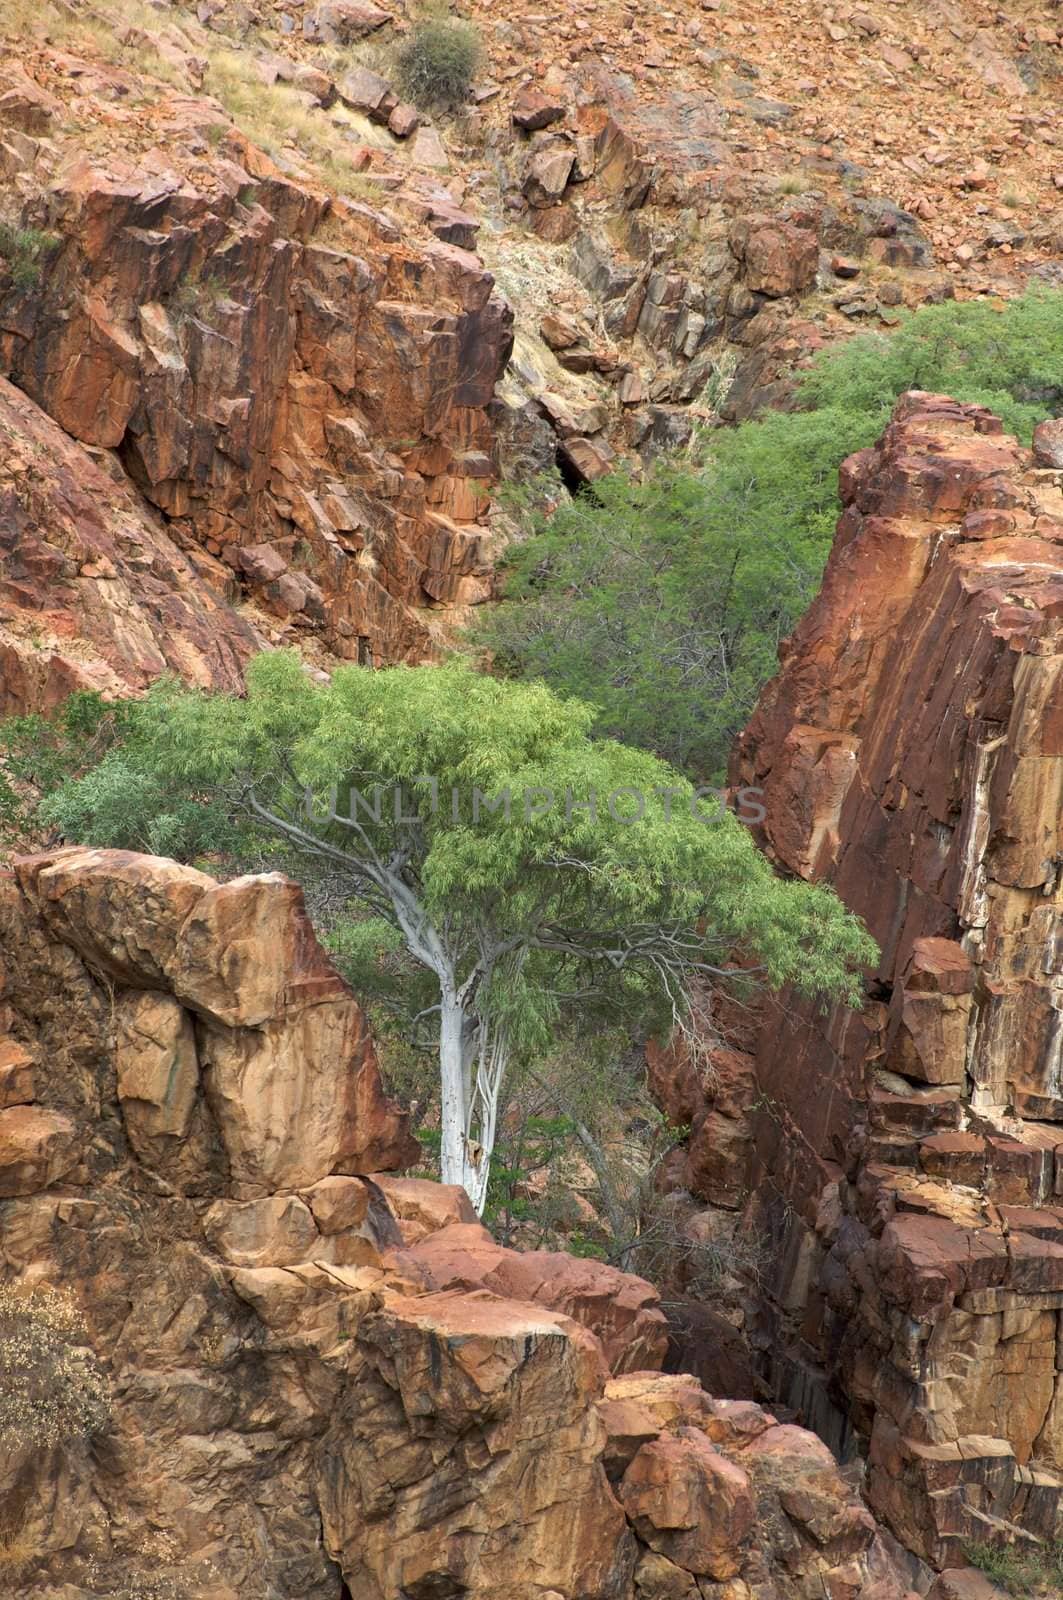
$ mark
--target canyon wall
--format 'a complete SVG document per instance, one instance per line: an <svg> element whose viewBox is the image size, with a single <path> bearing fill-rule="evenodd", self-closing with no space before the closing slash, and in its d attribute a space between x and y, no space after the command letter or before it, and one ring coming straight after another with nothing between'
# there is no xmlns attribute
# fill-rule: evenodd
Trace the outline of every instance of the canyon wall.
<svg viewBox="0 0 1063 1600"><path fill-rule="evenodd" d="M4 505L0 634L9 707L49 706L74 684L115 692L140 688L166 666L214 687L234 687L247 654L265 644L301 643L311 657L377 662L431 658L439 638L435 613L483 599L489 591L487 508L497 459L489 409L511 345L512 312L473 253L475 226L445 196L439 216L418 188L419 215L400 224L375 205L333 193L305 167L292 176L230 124L217 101L191 92L204 70L191 33L160 23L160 39L189 81L187 94L160 83L147 103L129 70L42 49L32 58L33 76L9 56L0 60L0 171L43 253L36 268L0 267L0 396L0 491Z"/></svg>
<svg viewBox="0 0 1063 1600"><path fill-rule="evenodd" d="M731 1179L772 1239L772 1267L754 1339L762 1375L844 1452L856 1431L869 1451L869 1502L909 1547L940 1567L962 1542L1014 1524L1046 1536L1057 1530L1063 1486L1063 468L1057 422L1040 426L1032 452L1019 446L987 410L916 392L902 397L879 444L847 460L841 472L842 513L822 592L790 641L733 758L732 781L764 789L763 846L782 871L830 882L867 924L882 952L863 1011L820 1010L783 993L771 1004L744 1061L752 1082Z"/></svg>
<svg viewBox="0 0 1063 1600"><path fill-rule="evenodd" d="M813 1600L828 1591L841 1600L902 1600L906 1586L875 1523L820 1440L751 1403L711 1398L689 1377L660 1374L667 1329L655 1289L600 1262L502 1249L476 1220L464 1192L395 1173L418 1158L402 1117L384 1096L362 1013L311 934L297 886L274 874L218 883L201 872L150 856L72 848L20 859L0 881L0 1261L6 1286L60 1285L76 1301L108 1395L109 1418L89 1435L74 1427L45 1447L16 1437L0 1464L0 1585L47 1600L97 1600L117 1594L200 1600L738 1600Z"/></svg>

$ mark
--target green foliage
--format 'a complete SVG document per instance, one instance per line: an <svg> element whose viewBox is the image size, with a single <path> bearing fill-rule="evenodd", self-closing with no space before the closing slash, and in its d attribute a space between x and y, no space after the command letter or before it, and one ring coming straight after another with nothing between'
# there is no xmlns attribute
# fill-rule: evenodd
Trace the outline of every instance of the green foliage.
<svg viewBox="0 0 1063 1600"><path fill-rule="evenodd" d="M38 799L53 792L66 778L92 770L106 752L121 739L129 717L128 705L107 703L94 691L75 692L52 716L34 714L0 720L0 837L6 841L25 840L33 828Z"/></svg>
<svg viewBox="0 0 1063 1600"><path fill-rule="evenodd" d="M709 780L721 776L732 740L747 720L760 687L775 669L778 644L788 635L817 589L838 513L837 472L842 459L879 437L899 393L922 387L991 407L1025 440L1038 420L1063 406L1063 293L1038 290L1010 303L978 302L924 308L903 320L895 332L857 337L820 355L802 386L799 411L767 416L712 433L702 443L702 459L663 463L642 480L623 470L595 483L593 494L564 500L551 516L538 511L542 494L518 491L514 498L525 536L509 552L505 603L478 624L472 641L492 651L497 671L513 677L540 678L562 693L578 695L598 708L594 732L637 744Z"/></svg>
<svg viewBox="0 0 1063 1600"><path fill-rule="evenodd" d="M0 223L0 256L7 259L10 276L16 287L24 289L34 286L40 278L44 259L60 243L57 236L36 228L25 228L6 223Z"/></svg>
<svg viewBox="0 0 1063 1600"><path fill-rule="evenodd" d="M484 1215L484 1222L494 1226L503 1243L510 1244L519 1228L530 1223L535 1230L530 1242L540 1248L563 1218L560 1213L571 1208L571 1189L565 1181L565 1169L573 1150L573 1124L569 1116L539 1114L518 1099L511 1100L511 1110L517 1113L503 1129L492 1164ZM537 1194L533 1189L533 1178L542 1173L546 1180Z"/></svg>
<svg viewBox="0 0 1063 1600"><path fill-rule="evenodd" d="M1043 1545L1019 1545L978 1542L965 1545L964 1553L971 1564L986 1574L990 1579L1019 1600L1057 1600L1063 1592L1063 1539Z"/></svg>
<svg viewBox="0 0 1063 1600"><path fill-rule="evenodd" d="M102 720L95 735L85 732L61 744L58 757L53 758L45 741L46 764L36 763L32 773L35 790L43 797L33 818L38 825L59 830L67 839L88 845L140 850L188 861L219 852L247 862L256 849L255 831L243 817L235 819L231 805L208 785L191 779L195 763L184 746L188 738L189 694L170 680L159 680L146 699L108 707L95 696L73 697L59 714L56 726L63 728L69 717L81 716L87 725L98 711ZM13 741L18 752L37 726L51 727L32 717L0 724L0 766L7 762ZM157 759L172 733L175 743L170 760ZM187 783L176 776L180 770L190 774Z"/></svg>
<svg viewBox="0 0 1063 1600"><path fill-rule="evenodd" d="M562 692L578 695L597 706L596 732L647 748L709 780L716 778L762 684L774 670L778 645L813 597L835 514L837 430L832 419L816 413L796 418L777 415L724 436L701 473L665 462L641 481L625 470L599 481L594 495L564 499L552 517L531 517L532 537L511 551L505 604L484 622L478 638L493 651L498 671L543 679ZM795 475L788 447L799 441L804 471ZM854 435L854 449L874 437L869 429Z"/></svg>
<svg viewBox="0 0 1063 1600"><path fill-rule="evenodd" d="M1028 444L1035 423L1063 408L1063 293L1036 288L1014 301L951 302L924 308L904 318L892 334L865 334L822 353L801 388L801 403L818 409L884 420L898 395L909 389L925 389L989 407L1003 419L1006 428Z"/></svg>
<svg viewBox="0 0 1063 1600"><path fill-rule="evenodd" d="M569 999L595 978L609 978L610 1005L625 999L640 1009L660 986L633 930L673 928L684 961L745 945L771 984L796 983L803 992L858 993L857 968L871 957L871 943L829 890L777 879L741 825L726 813L710 824L697 816L690 784L653 756L587 736L593 712L576 700L561 701L543 685L510 683L478 675L458 661L442 668L339 669L326 686L311 680L294 652L272 652L251 662L246 699L206 695L164 682L132 709L124 744L86 776L66 782L45 804L42 815L68 837L99 844L156 843L163 823L169 847L186 856L239 830L253 790L256 804L304 829L306 854L333 851L339 879L351 862L351 895L394 926L394 908L353 870L358 860L397 861L427 915L446 929L460 969L475 960L488 933L522 955L492 967L490 1005L518 1042L542 1041ZM644 797L643 820L627 825L611 816L605 797L619 790L638 790ZM368 974L365 928L344 932L345 954ZM513 805L473 815L473 787L492 799L509 790ZM523 803L527 791L550 789L556 801L539 812ZM335 796L343 813L353 808L357 829L328 818ZM305 788L314 792L314 822L305 817ZM596 816L578 805L596 794ZM425 773L439 782L436 802ZM688 933L705 918L703 935Z"/></svg>
<svg viewBox="0 0 1063 1600"><path fill-rule="evenodd" d="M477 674L459 660L442 667L342 668L325 685L312 680L296 652L272 652L251 661L245 700L160 685L133 709L123 743L87 774L67 780L41 807L41 816L70 838L197 854L207 844L229 849L242 830L273 835L327 873L356 910L332 922L331 943L376 1016L391 1009L416 1050L419 1038L438 1052L443 1181L463 1183L479 1211L488 1203L500 1092L508 1069L545 1055L559 1030L625 1026L664 1032L685 1018L692 984L728 981L735 951L747 958L739 979L857 1002L861 969L875 958L874 944L828 888L777 879L742 824L716 804L706 814L690 782L648 753L588 736L594 712L577 700L561 700L542 684L519 684ZM513 1198L522 1160L504 1160L501 1181Z"/></svg>
<svg viewBox="0 0 1063 1600"><path fill-rule="evenodd" d="M414 104L425 107L454 107L466 102L482 57L482 46L476 30L470 24L441 17L427 17L415 23L408 37L397 53L396 64L398 78L403 91Z"/></svg>

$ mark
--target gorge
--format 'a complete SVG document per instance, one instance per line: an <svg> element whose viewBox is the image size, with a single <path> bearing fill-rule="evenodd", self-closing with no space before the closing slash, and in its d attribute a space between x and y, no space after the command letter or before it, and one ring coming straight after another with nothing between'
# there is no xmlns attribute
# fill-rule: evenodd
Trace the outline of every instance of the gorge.
<svg viewBox="0 0 1063 1600"><path fill-rule="evenodd" d="M756 844L784 881L831 885L879 947L859 1009L782 990L718 1008L704 1051L679 1035L637 1041L670 1144L653 1180L687 1241L741 1225L760 1243L711 1304L674 1263L654 1283L604 1257L578 1181L567 1233L494 1235L461 1189L423 1176L432 1113L398 1103L369 1014L289 874L95 844L10 817L0 889L0 1407L21 1386L48 1425L39 1438L8 1429L0 1462L0 1595L69 1600L970 1600L1057 1593L1063 1519L1063 368L1003 399L1043 407L1031 441L1010 434L991 401L937 392L933 362L838 473L839 516L823 578L731 752L727 784L762 797ZM929 304L1002 304L1063 282L1063 16L1046 0L996 10L913 0L881 7L679 5L655 18L611 2L512 15L467 3L482 52L461 114L404 100L392 47L417 29L418 12L364 0L136 5L13 1L0 25L0 713L49 718L84 690L116 705L163 678L238 696L253 657L296 647L310 676L442 662L475 612L497 600L506 542L524 535L504 483L588 496L612 468L646 472L770 408L789 413L814 354Z"/></svg>

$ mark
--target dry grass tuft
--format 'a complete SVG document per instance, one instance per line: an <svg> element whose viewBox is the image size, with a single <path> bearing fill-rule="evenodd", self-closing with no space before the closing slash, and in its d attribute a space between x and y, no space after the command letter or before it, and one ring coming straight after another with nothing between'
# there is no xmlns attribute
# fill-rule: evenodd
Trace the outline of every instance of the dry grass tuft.
<svg viewBox="0 0 1063 1600"><path fill-rule="evenodd" d="M110 1397L106 1380L91 1351L83 1346L87 1327L73 1298L55 1289L0 1286L0 1445L9 1448L46 1448L101 1431L110 1415Z"/></svg>

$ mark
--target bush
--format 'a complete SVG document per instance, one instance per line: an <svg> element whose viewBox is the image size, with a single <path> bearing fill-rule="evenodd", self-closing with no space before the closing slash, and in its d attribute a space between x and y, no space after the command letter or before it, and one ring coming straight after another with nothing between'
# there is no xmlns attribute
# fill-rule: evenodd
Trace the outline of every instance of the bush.
<svg viewBox="0 0 1063 1600"><path fill-rule="evenodd" d="M397 54L396 63L398 78L403 91L416 105L454 107L466 102L482 53L479 36L471 24L438 18L418 21Z"/></svg>
<svg viewBox="0 0 1063 1600"><path fill-rule="evenodd" d="M6 258L10 277L17 288L30 288L40 279L44 258L60 243L56 236L35 228L23 228L0 222L0 257Z"/></svg>
<svg viewBox="0 0 1063 1600"><path fill-rule="evenodd" d="M1009 1594L1023 1600L1057 1600L1063 1592L1063 1539L1044 1545L1007 1545L978 1542L965 1546L964 1553L969 1561Z"/></svg>
<svg viewBox="0 0 1063 1600"><path fill-rule="evenodd" d="M48 1448L97 1432L105 1426L111 1409L107 1382L92 1353L80 1344L87 1330L73 1299L57 1290L38 1287L30 1291L11 1285L0 1287L0 1444L7 1448Z"/></svg>
<svg viewBox="0 0 1063 1600"><path fill-rule="evenodd" d="M509 552L504 604L478 623L472 641L494 653L496 669L508 675L542 679L562 693L577 695L598 707L596 732L642 746L708 781L720 779L734 737L747 721L759 691L776 666L778 644L792 629L818 588L838 513L837 472L842 459L879 437L898 395L910 388L928 388L991 407L1025 441L1038 420L1063 407L1063 293L1039 290L1008 304L981 302L925 308L907 318L895 333L860 336L819 356L801 387L798 412L770 415L707 436L699 456L663 462L644 479L620 470L546 516L540 494L516 492L514 501L523 536Z"/></svg>
<svg viewBox="0 0 1063 1600"><path fill-rule="evenodd" d="M108 703L93 691L78 691L50 716L34 714L0 720L0 841L26 843L37 825L36 808L41 798L53 792L63 781L92 767L122 736L128 722L128 706Z"/></svg>

